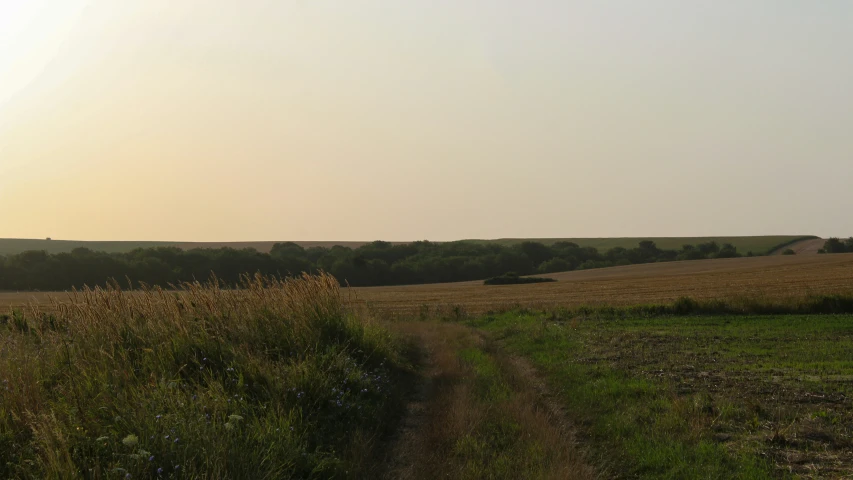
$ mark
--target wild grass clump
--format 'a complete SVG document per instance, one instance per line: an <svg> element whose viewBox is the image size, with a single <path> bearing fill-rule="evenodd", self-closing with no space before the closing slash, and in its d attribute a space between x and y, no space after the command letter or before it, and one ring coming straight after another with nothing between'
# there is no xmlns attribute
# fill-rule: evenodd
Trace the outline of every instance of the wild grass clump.
<svg viewBox="0 0 853 480"><path fill-rule="evenodd" d="M384 329L344 306L337 280L326 274L284 280L259 276L245 277L237 288L223 288L218 281L180 284L170 291L154 288L124 293L118 286L75 291L67 301L56 301L48 315L35 308L0 317L0 478L316 478L357 476L367 468L372 448L400 404L394 380L402 363L397 343Z"/></svg>

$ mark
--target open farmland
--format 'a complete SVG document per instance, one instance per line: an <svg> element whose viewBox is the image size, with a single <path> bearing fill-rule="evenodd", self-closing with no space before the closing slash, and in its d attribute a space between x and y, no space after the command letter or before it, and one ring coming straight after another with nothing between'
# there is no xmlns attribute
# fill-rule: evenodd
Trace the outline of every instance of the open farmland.
<svg viewBox="0 0 853 480"><path fill-rule="evenodd" d="M850 423L850 315L739 315L679 316L604 310L577 315L553 307L620 306L671 302L685 296L697 299L757 299L782 306L810 295L853 294L853 254L777 256L657 263L550 274L557 283L487 287L480 282L342 289L344 304L369 307L380 318L401 320L390 324L396 333L430 355L410 357L418 367L419 388L384 461L391 478L432 478L438 470L447 478L511 478L506 472L525 472L526 478L780 478L791 472L807 478L843 478L853 463ZM19 328L21 317L37 323L34 332L51 332L53 322L95 303L116 312L103 326L132 316L138 305L171 305L172 294L107 292L77 296L78 308L52 310L56 317L29 310L6 316L8 328ZM173 405L155 404L123 430L143 429L144 453L168 460L165 468L205 468L192 463L189 453L210 447L202 436L183 451L149 432L169 434L159 422L160 410L188 413ZM50 311L49 293L8 293L0 293L0 310L34 300ZM90 433L99 441L95 455L128 450L121 434ZM226 295L240 301L229 306L235 312L253 303L251 286ZM374 421L340 431L354 436L360 428L388 428L386 423ZM32 468L36 459L16 451L16 468ZM201 353L190 359L204 370L207 359ZM144 465L122 463L120 468L144 472ZM304 433L323 430L325 424L308 424ZM95 345L121 345L121 341L91 341ZM431 321L435 316L459 320L452 323ZM403 408L399 396L386 410ZM204 350L220 348L211 340ZM334 412L335 397L325 402ZM353 462L348 452L339 461ZM78 468L69 462L63 472ZM251 418L239 412L234 418Z"/></svg>
<svg viewBox="0 0 853 480"><path fill-rule="evenodd" d="M804 256L777 256L674 262L636 265L548 274L558 282L530 285L484 286L480 281L439 284L384 287L352 288L347 293L357 301L383 312L400 315L418 313L426 306L432 309L458 305L473 313L520 305L544 307L594 305L631 305L668 302L687 296L698 300L720 298L757 298L771 300L782 300L822 294L853 293L853 254ZM24 304L31 300L44 303L51 294L40 292L0 293L0 308ZM52 294L61 298L63 294Z"/></svg>
<svg viewBox="0 0 853 480"><path fill-rule="evenodd" d="M853 318L849 315L745 315L626 317L576 317L550 313L515 311L473 319L471 324L490 333L510 353L528 358L554 388L567 416L580 429L596 465L608 465L603 478L745 478L848 478L853 468L853 410L849 401L853 391Z"/></svg>
<svg viewBox="0 0 853 480"><path fill-rule="evenodd" d="M806 256L780 256L674 262L638 265L550 274L557 282L531 285L485 286L480 282L388 287L361 288L353 289L360 300L381 311L397 314L418 313L423 307L438 308L458 305L475 314L516 305L542 307L596 305L622 306L673 301L681 297L691 297L698 300L721 298L730 299L746 299L785 300L813 295L853 293L853 254Z"/></svg>

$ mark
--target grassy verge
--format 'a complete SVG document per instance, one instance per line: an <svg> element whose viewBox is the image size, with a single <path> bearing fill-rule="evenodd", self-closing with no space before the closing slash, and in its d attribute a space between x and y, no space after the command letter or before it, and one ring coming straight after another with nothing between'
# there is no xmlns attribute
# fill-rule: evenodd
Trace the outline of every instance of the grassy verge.
<svg viewBox="0 0 853 480"><path fill-rule="evenodd" d="M86 291L76 295L73 304L57 305L49 315L33 310L0 317L0 478L362 478L370 468L377 440L392 423L402 404L398 380L403 363L399 346L387 331L343 307L337 282L331 276L309 276L285 281L248 277L240 290L222 289L217 285L186 284L174 293L157 290L128 296L117 289Z"/></svg>
<svg viewBox="0 0 853 480"><path fill-rule="evenodd" d="M849 400L853 393L853 316L741 316L626 318L565 318L526 312L512 312L475 319L473 324L495 335L507 349L530 359L546 376L552 387L560 391L563 404L595 453L595 460L616 478L775 478L793 474L826 478L842 478L853 469L853 411Z"/></svg>

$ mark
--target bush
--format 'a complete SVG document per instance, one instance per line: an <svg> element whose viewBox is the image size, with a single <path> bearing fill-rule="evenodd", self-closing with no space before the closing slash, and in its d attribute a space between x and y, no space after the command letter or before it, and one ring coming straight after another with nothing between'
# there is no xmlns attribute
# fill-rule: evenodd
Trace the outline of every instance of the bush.
<svg viewBox="0 0 853 480"><path fill-rule="evenodd" d="M790 248L785 250L782 253L782 255L796 255L796 252Z"/></svg>
<svg viewBox="0 0 853 480"><path fill-rule="evenodd" d="M826 253L853 253L853 236L845 241L840 240L839 238L831 237L826 241L822 250Z"/></svg>
<svg viewBox="0 0 853 480"><path fill-rule="evenodd" d="M524 284L554 282L557 281L551 278L537 277L520 277L516 272L509 272L501 276L490 278L484 281L484 285L501 285Z"/></svg>
<svg viewBox="0 0 853 480"><path fill-rule="evenodd" d="M537 270L541 273L549 273L569 271L572 270L572 266L567 260L560 258L554 258L541 264Z"/></svg>

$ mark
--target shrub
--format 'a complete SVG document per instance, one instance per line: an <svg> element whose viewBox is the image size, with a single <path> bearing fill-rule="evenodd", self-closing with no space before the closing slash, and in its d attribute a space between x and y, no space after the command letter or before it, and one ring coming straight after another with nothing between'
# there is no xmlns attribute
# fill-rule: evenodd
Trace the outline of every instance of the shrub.
<svg viewBox="0 0 853 480"><path fill-rule="evenodd" d="M520 277L516 272L509 272L501 276L490 278L484 281L484 285L502 285L523 284L527 284L551 282L555 282L556 280L550 278L538 277Z"/></svg>
<svg viewBox="0 0 853 480"><path fill-rule="evenodd" d="M832 237L825 242L823 249L826 253L844 253L853 252L853 237L844 242L838 238Z"/></svg>
<svg viewBox="0 0 853 480"><path fill-rule="evenodd" d="M554 258L541 264L538 269L540 273L548 273L569 271L572 270L572 266L567 260L560 258Z"/></svg>
<svg viewBox="0 0 853 480"><path fill-rule="evenodd" d="M782 253L782 255L796 255L796 252L793 250L789 248L787 249L785 249Z"/></svg>

